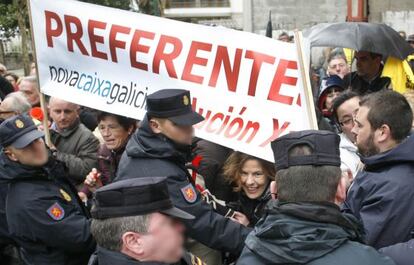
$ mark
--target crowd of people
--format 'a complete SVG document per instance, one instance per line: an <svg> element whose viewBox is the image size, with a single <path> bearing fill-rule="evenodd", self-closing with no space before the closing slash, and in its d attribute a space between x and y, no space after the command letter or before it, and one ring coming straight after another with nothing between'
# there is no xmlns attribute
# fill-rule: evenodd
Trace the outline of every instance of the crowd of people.
<svg viewBox="0 0 414 265"><path fill-rule="evenodd" d="M354 55L356 71L351 71L351 65L341 48L330 50L324 68L318 70L320 79L314 85L318 91L315 101L319 130L291 132L271 142L274 158L274 163L195 137L193 126L205 119L192 109L189 91L178 89L163 89L147 96L147 115L140 121L114 114L87 108L56 97L47 98L48 128L44 128L39 89L33 66L31 76L19 77L0 64L0 149L0 264L285 264L387 264L408 265L414 258L414 207L414 178L413 97L410 91L405 95L392 91L390 78L381 76L384 59L382 55L366 51L357 51ZM279 40L292 41L287 33L281 33ZM45 131L50 132L50 143L46 143ZM414 48L414 35L410 35L408 40Z"/></svg>

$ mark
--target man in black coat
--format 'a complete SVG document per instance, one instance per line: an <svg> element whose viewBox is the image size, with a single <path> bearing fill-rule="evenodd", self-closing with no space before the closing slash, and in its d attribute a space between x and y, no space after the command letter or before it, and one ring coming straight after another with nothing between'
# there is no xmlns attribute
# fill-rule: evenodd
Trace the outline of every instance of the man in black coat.
<svg viewBox="0 0 414 265"><path fill-rule="evenodd" d="M51 157L42 138L43 133L38 131L31 118L26 115L18 115L5 120L0 126L0 142L3 152L0 156L0 169L2 173L0 181L8 183L7 199L5 206L8 228L13 240L19 245L23 262L28 265L47 264L75 265L87 264L90 254L95 250L95 243L90 232L90 222L88 218L89 214L77 196L77 191L69 181L63 164Z"/></svg>
<svg viewBox="0 0 414 265"><path fill-rule="evenodd" d="M308 130L290 133L272 142L272 148L274 153L276 170L276 181L271 183L271 191L278 199L269 202L262 218L256 225L255 230L246 238L246 246L237 264L242 265L278 264L341 265L352 265L356 264L373 265L388 265L395 264L389 259L382 256L373 248L363 245L363 237L360 224L352 215L342 214L337 204L345 199L346 187L346 180L341 175L340 165L339 136L333 132Z"/></svg>
<svg viewBox="0 0 414 265"><path fill-rule="evenodd" d="M194 130L192 125L202 121L203 117L192 110L189 91L177 89L165 89L148 96L147 101L147 114L142 121L139 129L131 138L121 159L115 181L132 178L141 178L159 176L166 176L171 199L175 206L195 216L195 220L183 220L187 233L190 237L211 248L236 254L240 253L243 247L243 243L250 229L243 226L214 212L211 206L202 200L200 194L196 189L191 177L185 166L186 162L191 161L192 144Z"/></svg>
<svg viewBox="0 0 414 265"><path fill-rule="evenodd" d="M393 91L382 91L365 96L359 103L360 107L355 117L355 123L352 131L356 136L356 144L365 168L357 174L349 191L342 210L354 215L363 222L366 234L367 243L377 249L391 245L411 239L411 233L414 229L414 209L412 203L414 199L414 136L410 136L413 114L409 104L403 95Z"/></svg>
<svg viewBox="0 0 414 265"><path fill-rule="evenodd" d="M8 183L0 183L0 259L4 265L18 264L18 261L16 247L17 245L12 238L9 232L7 223L7 219L5 210L8 186Z"/></svg>
<svg viewBox="0 0 414 265"><path fill-rule="evenodd" d="M203 139L199 139L196 142L195 154L201 157L200 165L196 170L204 179L206 188L218 199L227 202L233 201L237 200L237 193L233 191L234 187L230 184L225 179L223 175L223 166L230 155L233 151L231 149Z"/></svg>
<svg viewBox="0 0 414 265"><path fill-rule="evenodd" d="M348 74L343 78L345 83L346 87L350 87L351 90L361 95L367 94L389 88L392 80L388 77L381 77L383 67L382 62L382 55L370 52L364 51L357 51L355 55L357 71Z"/></svg>

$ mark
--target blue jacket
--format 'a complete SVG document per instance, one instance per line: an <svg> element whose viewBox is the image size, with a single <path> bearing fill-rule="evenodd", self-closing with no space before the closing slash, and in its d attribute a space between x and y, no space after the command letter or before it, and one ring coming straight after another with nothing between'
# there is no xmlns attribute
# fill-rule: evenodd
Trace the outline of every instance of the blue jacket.
<svg viewBox="0 0 414 265"><path fill-rule="evenodd" d="M411 265L413 264L414 256L414 239L411 240L407 242L401 243L400 243L380 249L379 252L385 255L390 257L396 264L397 265Z"/></svg>
<svg viewBox="0 0 414 265"><path fill-rule="evenodd" d="M347 198L343 206L344 211L352 214L362 221L365 229L367 245L368 244L378 249L401 242L408 241L411 237L410 233L414 230L414 209L413 205L414 197L414 136L411 136L394 148L386 152L373 156L360 159L365 165L365 170L360 172L356 177L348 193Z"/></svg>
<svg viewBox="0 0 414 265"><path fill-rule="evenodd" d="M26 166L10 160L2 153L0 159L0 185L8 184L7 197L4 207L8 226L8 231L13 240L19 245L23 263L29 265L45 264L54 265L78 265L87 264L89 258L95 248L95 243L90 232L89 214L79 199L75 187L69 182L65 168L62 162L56 160L51 157L46 165L39 167Z"/></svg>

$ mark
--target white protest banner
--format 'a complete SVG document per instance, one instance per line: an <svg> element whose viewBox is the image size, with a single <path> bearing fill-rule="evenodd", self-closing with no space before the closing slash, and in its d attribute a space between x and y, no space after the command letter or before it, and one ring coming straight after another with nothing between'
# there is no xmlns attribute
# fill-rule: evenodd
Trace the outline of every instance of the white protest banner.
<svg viewBox="0 0 414 265"><path fill-rule="evenodd" d="M145 102L147 95L164 88L178 88L190 90L194 109L207 119L196 126L196 136L261 158L274 161L269 142L288 132L312 128L312 120L303 84L295 44L281 42L259 35L217 27L208 27L73 1L61 0L30 0L33 33L37 57L39 81L43 93L82 105L113 113L140 119L145 116Z"/></svg>

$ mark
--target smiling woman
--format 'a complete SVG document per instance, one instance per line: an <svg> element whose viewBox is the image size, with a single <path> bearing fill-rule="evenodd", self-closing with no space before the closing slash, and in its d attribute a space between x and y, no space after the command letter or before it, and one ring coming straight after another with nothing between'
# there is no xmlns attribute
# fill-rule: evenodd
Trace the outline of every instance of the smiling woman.
<svg viewBox="0 0 414 265"><path fill-rule="evenodd" d="M275 168L273 164L253 156L238 152L234 152L228 159L224 167L224 175L228 182L229 182L235 186L235 191L239 193L238 200L227 205L235 210L241 212L246 215L250 222L249 226L254 226L255 224L260 218L262 214L262 210L270 198L269 185L271 180L274 180L275 174Z"/></svg>

